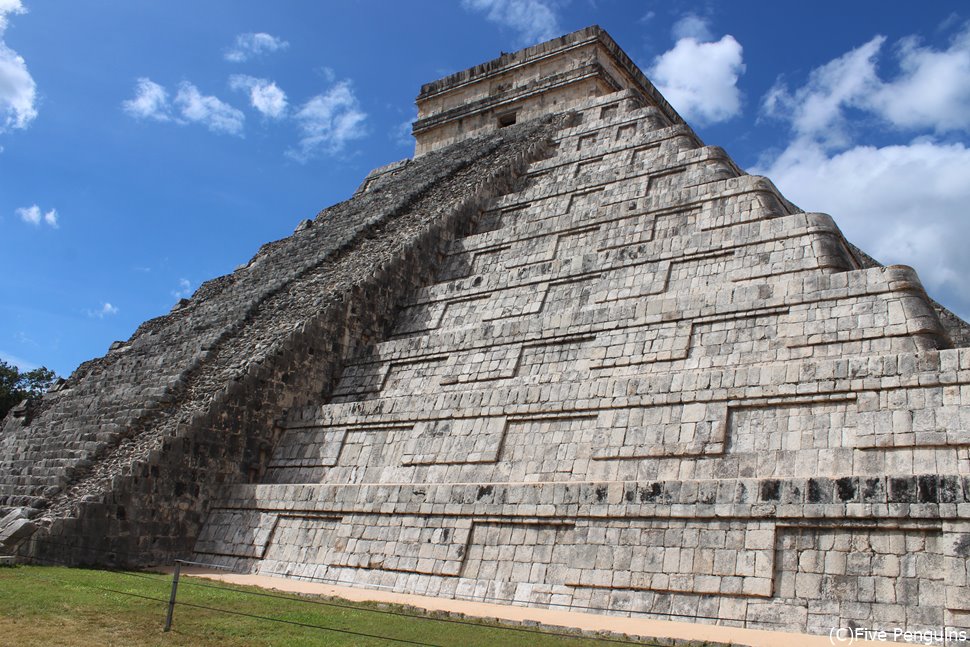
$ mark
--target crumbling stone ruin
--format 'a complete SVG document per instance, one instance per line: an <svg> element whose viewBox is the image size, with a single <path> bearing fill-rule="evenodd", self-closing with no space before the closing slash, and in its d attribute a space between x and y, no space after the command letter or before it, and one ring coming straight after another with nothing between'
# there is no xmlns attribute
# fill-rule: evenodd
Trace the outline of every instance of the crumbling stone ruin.
<svg viewBox="0 0 970 647"><path fill-rule="evenodd" d="M140 565L189 556L255 572L482 600L820 633L839 626L930 628L970 626L970 327L928 298L912 268L880 265L845 241L831 217L795 208L764 178L747 175L720 148L705 146L604 31L591 27L424 85L418 98L416 157L372 171L352 198L303 223L291 237L265 245L245 267L203 285L193 297L80 368L57 390L4 420L0 447L0 541L21 555L80 564Z"/></svg>

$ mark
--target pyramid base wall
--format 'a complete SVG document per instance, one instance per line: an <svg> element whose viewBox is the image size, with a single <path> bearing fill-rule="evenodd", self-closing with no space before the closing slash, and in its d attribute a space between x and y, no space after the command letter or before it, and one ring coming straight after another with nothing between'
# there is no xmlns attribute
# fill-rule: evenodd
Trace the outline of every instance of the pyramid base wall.
<svg viewBox="0 0 970 647"><path fill-rule="evenodd" d="M818 633L849 624L886 629L927 630L967 626L966 546L970 543L970 527L955 511L967 508L970 479L924 476L907 478L751 479L710 481L573 483L331 487L324 485L250 486L212 512L195 558L257 573L446 597L777 630Z"/></svg>

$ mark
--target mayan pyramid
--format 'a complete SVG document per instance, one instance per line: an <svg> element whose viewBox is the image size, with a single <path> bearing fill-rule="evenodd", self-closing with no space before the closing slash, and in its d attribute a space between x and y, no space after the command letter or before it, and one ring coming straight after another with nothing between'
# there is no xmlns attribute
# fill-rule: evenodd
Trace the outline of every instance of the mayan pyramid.
<svg viewBox="0 0 970 647"><path fill-rule="evenodd" d="M912 268L880 265L847 242L829 215L801 212L766 179L744 174L720 148L705 146L605 32L594 26L426 84L419 94L415 157L371 171L353 197L302 223L291 237L265 245L245 267L203 284L193 297L83 366L42 400L19 407L5 419L0 442L0 541L21 555L80 564L147 564L188 556L242 570L441 596L793 631L826 632L833 626L932 628L970 626L970 328L927 297Z"/></svg>

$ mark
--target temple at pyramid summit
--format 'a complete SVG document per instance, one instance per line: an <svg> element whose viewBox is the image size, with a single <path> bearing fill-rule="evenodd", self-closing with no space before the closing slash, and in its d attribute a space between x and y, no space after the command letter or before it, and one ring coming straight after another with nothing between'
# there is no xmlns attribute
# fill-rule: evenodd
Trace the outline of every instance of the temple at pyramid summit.
<svg viewBox="0 0 970 647"><path fill-rule="evenodd" d="M4 419L0 443L0 543L21 558L99 565L147 565L187 558L250 572L451 598L809 633L826 633L833 627L970 628L970 327L928 297L911 267L881 265L844 239L832 216L800 211L764 177L747 175L722 149L704 144L603 29L590 27L429 83L419 90L415 157L373 170L351 198L300 224L292 236L266 245L234 273L208 281L167 315L151 320L39 400L22 404Z"/></svg>

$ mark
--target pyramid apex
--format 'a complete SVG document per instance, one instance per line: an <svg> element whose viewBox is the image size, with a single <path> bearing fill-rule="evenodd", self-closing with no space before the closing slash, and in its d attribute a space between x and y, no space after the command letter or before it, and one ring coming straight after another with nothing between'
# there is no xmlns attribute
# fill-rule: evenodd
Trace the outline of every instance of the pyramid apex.
<svg viewBox="0 0 970 647"><path fill-rule="evenodd" d="M413 125L413 133L417 141L415 155L420 155L474 136L485 134L516 122L570 109L590 98L629 89L643 104L657 107L674 123L684 123L682 119L641 71L603 28L592 25L560 37L510 53L503 53L494 59L423 85L417 98L418 118Z"/></svg>

